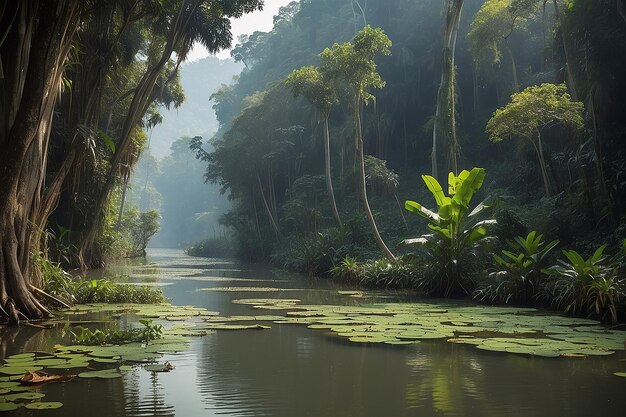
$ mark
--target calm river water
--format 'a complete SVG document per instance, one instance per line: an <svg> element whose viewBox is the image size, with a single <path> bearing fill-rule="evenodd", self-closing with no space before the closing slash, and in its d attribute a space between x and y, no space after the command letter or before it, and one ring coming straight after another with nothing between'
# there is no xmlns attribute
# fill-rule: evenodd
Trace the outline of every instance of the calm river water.
<svg viewBox="0 0 626 417"><path fill-rule="evenodd" d="M153 374L138 367L120 379L106 380L89 379L45 386L46 400L64 402L60 410L40 411L17 410L14 415L53 416L216 416L335 417L468 416L623 416L626 409L626 378L614 377L613 372L626 369L623 353L609 357L583 359L543 358L483 351L467 346L435 341L399 347L352 344L331 336L322 330L308 329L304 326L271 324L271 330L220 332L192 340L189 351L164 357L177 367L170 373ZM337 295L336 290L345 288L326 281L218 260L192 258L177 250L150 250L144 266L118 266L112 271L129 273L132 280L163 282L165 294L176 304L201 306L228 315L249 315L259 311L250 307L230 303L235 298L298 298L307 303L356 303L360 301ZM244 293L195 291L208 286L258 286L306 289L281 293ZM210 282L200 280L203 276L274 280L270 283L258 281ZM18 351L21 337L16 337L7 351Z"/></svg>

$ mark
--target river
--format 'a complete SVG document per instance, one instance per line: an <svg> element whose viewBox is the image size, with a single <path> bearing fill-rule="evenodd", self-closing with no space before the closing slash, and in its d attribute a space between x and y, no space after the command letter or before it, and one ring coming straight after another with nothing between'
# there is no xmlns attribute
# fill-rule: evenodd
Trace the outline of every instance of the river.
<svg viewBox="0 0 626 417"><path fill-rule="evenodd" d="M405 346L393 346L350 343L321 330L298 325L270 324L270 330L224 331L193 339L188 351L164 357L177 367L170 373L149 373L139 366L118 379L73 381L65 384L50 384L42 388L49 399L65 404L60 410L39 411L17 410L15 415L78 416L167 416L382 417L418 416L620 416L626 408L626 379L612 375L619 368L626 370L623 351L609 357L591 358L547 358L477 350L472 346L433 341ZM205 307L225 315L245 315L256 314L250 306L231 303L235 298L298 298L308 303L360 303L336 292L347 287L321 279L316 279L228 261L187 257L181 250L149 250L147 259L142 264L113 266L107 273L129 273L131 281L162 283L164 293L175 304ZM286 291L269 294L210 291L196 291L210 286L281 287ZM201 279L208 276L237 278L232 282L208 281ZM19 351L20 337L16 337L8 351Z"/></svg>

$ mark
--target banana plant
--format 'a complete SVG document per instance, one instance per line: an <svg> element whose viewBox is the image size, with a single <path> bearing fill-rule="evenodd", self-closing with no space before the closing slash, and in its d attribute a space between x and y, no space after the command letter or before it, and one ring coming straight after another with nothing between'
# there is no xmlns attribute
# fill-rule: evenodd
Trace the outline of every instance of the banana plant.
<svg viewBox="0 0 626 417"><path fill-rule="evenodd" d="M472 210L470 204L475 194L482 186L487 172L482 168L474 168L470 171L464 170L457 176L451 172L448 177L448 195L445 194L442 187L434 177L425 174L421 177L437 203L437 210L433 211L414 201L405 201L405 209L429 221L428 227L432 233L413 239L406 239L404 243L421 245L433 259L436 270L432 280L427 280L423 286L427 292L445 296L467 294L471 292L473 287L472 272L469 267L469 258L476 255L476 251L488 236L488 226L496 223L495 219L479 220L479 215L488 207L483 201Z"/></svg>

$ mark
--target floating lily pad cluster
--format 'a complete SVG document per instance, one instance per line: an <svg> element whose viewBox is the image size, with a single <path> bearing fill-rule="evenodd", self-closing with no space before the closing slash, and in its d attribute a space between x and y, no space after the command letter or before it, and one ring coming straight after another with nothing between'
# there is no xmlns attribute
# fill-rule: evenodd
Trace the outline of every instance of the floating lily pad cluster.
<svg viewBox="0 0 626 417"><path fill-rule="evenodd" d="M122 315L184 322L164 327L162 337L147 344L137 342L118 345L90 346L80 345L56 345L53 352L40 352L22 353L6 357L0 367L0 411L12 411L22 406L33 410L58 408L63 404L56 402L40 402L44 394L33 391L33 387L22 385L19 380L25 373L42 371L51 374L75 375L79 378L113 379L121 377L123 372L133 369L133 365L153 363L164 354L180 352L188 347L188 338L194 336L204 336L213 332L209 325L200 320L215 317L218 313L201 308L186 306L174 306L169 304L149 305L125 304L90 304L76 306L61 313L65 315L46 323L52 326L62 323L100 324L111 321L110 317L118 317ZM77 316L82 318L86 315L100 315L104 314L108 320L76 320ZM254 325L248 325L243 328L258 328ZM228 325L223 330L231 330ZM154 367L147 369L152 371Z"/></svg>
<svg viewBox="0 0 626 417"><path fill-rule="evenodd" d="M410 344L426 340L439 339L454 343L473 345L482 350L551 357L603 356L625 349L626 331L609 330L593 320L568 318L556 315L547 315L530 308L506 308L420 303L373 304L361 306L319 305L301 305L296 299L241 299L233 302L248 305L258 309L288 310L284 318L275 322L282 323L305 324L314 329L326 329L339 336L356 343Z"/></svg>

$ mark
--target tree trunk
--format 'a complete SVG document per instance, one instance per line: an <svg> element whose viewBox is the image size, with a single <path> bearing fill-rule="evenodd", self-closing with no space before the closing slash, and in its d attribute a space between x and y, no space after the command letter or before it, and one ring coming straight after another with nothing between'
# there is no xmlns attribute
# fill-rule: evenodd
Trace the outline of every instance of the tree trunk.
<svg viewBox="0 0 626 417"><path fill-rule="evenodd" d="M541 137L541 133L537 132L537 142L531 141L534 147L539 161L542 178L544 186L544 190L546 195L546 197L550 197L550 188L546 165L542 147Z"/></svg>
<svg viewBox="0 0 626 417"><path fill-rule="evenodd" d="M455 50L458 31L463 4L463 0L446 0L445 7L445 19L442 59L441 79L437 97L436 111L433 128L432 159L432 176L438 178L439 173L438 160L438 142L445 139L454 172L458 173L458 144L456 135L455 94Z"/></svg>
<svg viewBox="0 0 626 417"><path fill-rule="evenodd" d="M361 120L361 97L357 94L355 98L354 107L355 129L355 148L358 167L357 167L359 176L358 181L358 189L360 198L369 224L375 237L378 246L388 260L396 263L396 258L386 245L379 232L368 201L366 187L365 164L364 158L363 143Z"/></svg>
<svg viewBox="0 0 626 417"><path fill-rule="evenodd" d="M117 221L116 224L116 228L117 230L121 230L123 215L128 186L126 180L123 184L122 194L120 204Z"/></svg>
<svg viewBox="0 0 626 417"><path fill-rule="evenodd" d="M578 92L573 69L572 66L573 64L572 49L569 42L569 39L566 35L564 28L563 14L561 12L558 4L558 0L553 0L553 4L555 11L556 17L559 22L561 33L561 37L566 63L566 69L567 85L573 102L574 101L578 101Z"/></svg>
<svg viewBox="0 0 626 417"><path fill-rule="evenodd" d="M324 119L324 140L325 162L326 184L328 194L333 214L339 226L342 227L342 223L340 218L336 204L333 186L332 181L331 168L330 145L330 139L328 121L328 115Z"/></svg>
<svg viewBox="0 0 626 417"><path fill-rule="evenodd" d="M516 62L514 56L510 47L508 43L508 39L505 38L504 41L505 50L506 50L509 56L511 64L512 76L513 80L514 90L515 92L519 92L519 85L517 69Z"/></svg>
<svg viewBox="0 0 626 417"><path fill-rule="evenodd" d="M45 1L25 0L10 5L5 12L15 15L15 21L10 25L0 49L0 60L4 77L0 82L0 150L0 255L0 313L5 316L13 323L18 323L21 318L39 318L49 313L33 294L34 284L41 285L34 278L31 262L31 256L38 253L42 225L37 224L43 197L47 149L54 106L57 98L65 61L76 29L79 12L79 2L70 0Z"/></svg>
<svg viewBox="0 0 626 417"><path fill-rule="evenodd" d="M263 202L271 224L274 231L277 239L280 237L280 233L276 220L268 203L268 201L265 195L259 175L257 173L257 178L258 182L259 190L261 194Z"/></svg>

